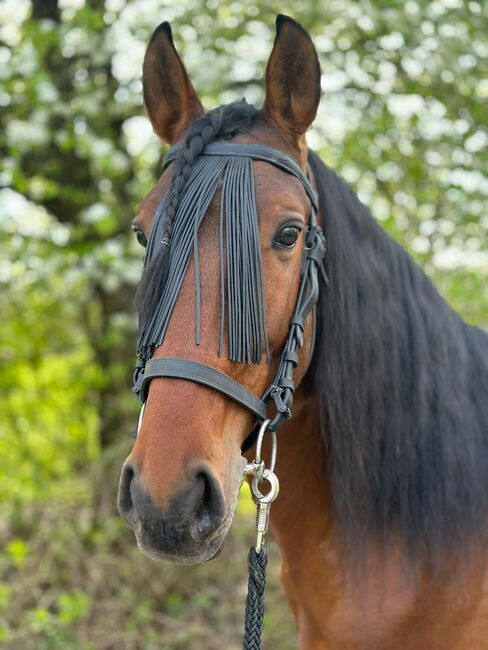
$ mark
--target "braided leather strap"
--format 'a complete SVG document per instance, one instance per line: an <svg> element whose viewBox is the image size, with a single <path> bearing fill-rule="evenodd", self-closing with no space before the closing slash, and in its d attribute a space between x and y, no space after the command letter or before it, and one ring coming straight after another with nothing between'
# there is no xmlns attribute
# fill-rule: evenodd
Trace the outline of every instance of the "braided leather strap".
<svg viewBox="0 0 488 650"><path fill-rule="evenodd" d="M303 276L294 313L290 321L289 334L283 350L275 380L262 399L266 401L273 401L277 411L275 416L268 426L269 430L277 430L285 421L291 417L295 387L293 372L298 363L298 356L297 351L304 345L304 332L306 320L316 303L319 295L319 285L318 276L321 275L325 284L328 282L324 266L324 260L326 247L325 238L321 228L316 223L312 223L307 234L304 256Z"/></svg>

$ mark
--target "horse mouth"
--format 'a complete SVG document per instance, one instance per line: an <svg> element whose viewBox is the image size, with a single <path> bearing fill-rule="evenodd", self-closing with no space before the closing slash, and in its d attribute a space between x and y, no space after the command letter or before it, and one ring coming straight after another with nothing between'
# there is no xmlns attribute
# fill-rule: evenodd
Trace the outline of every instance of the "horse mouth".
<svg viewBox="0 0 488 650"><path fill-rule="evenodd" d="M152 559L163 560L179 564L195 564L207 562L219 555L231 526L239 493L243 471L246 460L239 455L234 463L235 469L226 473L224 486L209 462L199 459L189 462L185 469L185 480L182 486L172 492L171 496L162 503L153 498L141 474L130 461L126 462L122 470L119 488L118 507L121 516L134 533L139 548L144 554Z"/></svg>
<svg viewBox="0 0 488 650"><path fill-rule="evenodd" d="M136 511L123 514L123 518L134 533L139 550L151 559L165 561L175 564L184 565L191 565L205 563L218 557L222 551L230 528L231 520L224 522L204 538L196 537L191 526L182 526L178 533L174 531L169 534L163 521L159 526L147 525L142 521Z"/></svg>

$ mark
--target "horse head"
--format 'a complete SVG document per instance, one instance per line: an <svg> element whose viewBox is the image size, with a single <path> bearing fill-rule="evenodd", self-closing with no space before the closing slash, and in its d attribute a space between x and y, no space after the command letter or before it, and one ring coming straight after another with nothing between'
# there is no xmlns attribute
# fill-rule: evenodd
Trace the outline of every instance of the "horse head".
<svg viewBox="0 0 488 650"><path fill-rule="evenodd" d="M269 146L293 162L305 177L307 165L305 134L315 117L320 97L320 71L316 52L308 34L294 21L281 15L277 20L276 39L266 68L266 99L261 111L241 101L205 113L174 46L170 26L164 22L153 34L144 59L143 84L145 106L155 133L174 153L156 185L140 205L133 223L140 243L151 247L139 290L138 306L141 331L147 333L157 320L161 301L168 300L168 283L175 285L162 339L148 351L152 359L181 359L196 362L221 372L255 395L260 397L276 375L301 286L306 237L312 205L301 179L266 160L252 159L231 172L225 161L220 166L201 154L213 142ZM256 420L251 412L235 401L206 385L179 377L155 376L146 387L144 414L135 445L123 466L119 491L119 512L135 533L140 548L149 556L184 563L208 561L220 552L231 523L246 461L242 453ZM305 373L312 346L313 328L311 311L302 324L303 343L296 354L294 380L298 385ZM191 252L186 267L176 248L196 210L203 213L193 226ZM255 231L240 226L240 205L256 207ZM247 185L239 184L238 174L247 174ZM178 210L187 210L185 218L178 220ZM228 260L240 258L234 267Z"/></svg>

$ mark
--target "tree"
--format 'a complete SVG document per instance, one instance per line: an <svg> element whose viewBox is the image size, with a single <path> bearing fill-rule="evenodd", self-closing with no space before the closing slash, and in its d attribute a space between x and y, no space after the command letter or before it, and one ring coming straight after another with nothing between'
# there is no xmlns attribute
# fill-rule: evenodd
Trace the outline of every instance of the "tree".
<svg viewBox="0 0 488 650"><path fill-rule="evenodd" d="M137 204L154 185L162 152L143 115L140 78L143 52L151 32L161 20L172 20L176 42L207 108L245 96L259 105L263 97L262 77L274 34L274 16L282 10L276 0L226 3L200 0L168 5L162 0L16 0L10 29L2 30L0 109L0 173L4 255L0 301L9 321L0 323L0 359L7 369L1 381L9 407L0 416L12 438L21 440L24 433L18 419L19 397L29 395L33 416L42 395L26 388L27 367L39 378L49 364L50 390L61 381L72 406L77 455L81 439L86 442L83 458L93 458L95 442L84 429L97 425L100 445L107 448L133 425L137 403L129 395L136 323L133 305L134 288L139 276L141 252L131 238L130 223ZM486 234L486 112L488 47L485 28L488 8L476 1L434 0L428 3L339 0L331 4L307 0L295 9L294 17L310 30L319 50L323 72L324 100L309 142L350 182L392 235L413 252L459 311L480 324L488 325ZM50 438L59 445L60 416L52 415Z"/></svg>

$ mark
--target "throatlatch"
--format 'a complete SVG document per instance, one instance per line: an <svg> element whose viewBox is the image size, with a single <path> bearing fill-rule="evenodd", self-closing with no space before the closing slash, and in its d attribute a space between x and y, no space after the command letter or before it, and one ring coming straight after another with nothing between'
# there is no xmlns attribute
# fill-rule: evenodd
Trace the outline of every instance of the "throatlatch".
<svg viewBox="0 0 488 650"><path fill-rule="evenodd" d="M197 382L222 393L256 416L257 427L245 442L244 451L256 443L255 460L246 466L245 475L252 476L251 488L257 504L257 540L249 555L249 580L245 624L244 650L258 650L261 646L266 576L267 551L264 540L268 527L270 506L278 494L279 484L274 471L276 456L276 430L291 416L295 386L293 373L298 364L298 351L303 345L306 320L314 308L319 294L319 272L327 286L324 264L326 248L322 229L317 223L317 198L309 180L292 158L277 149L263 145L218 142L206 145L186 175L176 210L171 239L164 236L167 205L164 198L154 216L144 261L145 269L159 255L166 255L167 269L160 301L141 329L137 350L139 358L134 374L133 391L139 395L142 405L136 437L141 425L150 383L155 377L173 377ZM220 226L220 268L221 302L220 333L218 355L222 355L224 334L227 329L229 358L235 362L260 364L264 353L269 364L269 354L266 327L265 294L252 161L264 161L298 178L307 193L311 206L303 248L302 276L296 304L275 379L260 398L230 377L210 366L189 359L163 358L150 359L154 351L162 343L193 252L196 286L196 344L200 344L200 279L198 245L198 231L217 188L221 183ZM185 163L185 143L170 148L165 157L164 168L173 162L179 170ZM271 432L273 449L270 467L266 468L261 456L261 445L266 432ZM263 482L269 482L269 491L264 495L258 486ZM274 412L268 419L268 405L272 401Z"/></svg>

